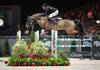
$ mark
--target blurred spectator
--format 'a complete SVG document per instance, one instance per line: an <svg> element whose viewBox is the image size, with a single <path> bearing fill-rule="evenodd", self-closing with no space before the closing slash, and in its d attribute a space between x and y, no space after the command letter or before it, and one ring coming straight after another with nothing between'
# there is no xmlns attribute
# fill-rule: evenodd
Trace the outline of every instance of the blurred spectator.
<svg viewBox="0 0 100 70"><path fill-rule="evenodd" d="M88 19L93 19L93 13L92 9L90 9L87 14Z"/></svg>
<svg viewBox="0 0 100 70"><path fill-rule="evenodd" d="M94 41L94 44L96 47L100 46L100 42L98 41Z"/></svg>

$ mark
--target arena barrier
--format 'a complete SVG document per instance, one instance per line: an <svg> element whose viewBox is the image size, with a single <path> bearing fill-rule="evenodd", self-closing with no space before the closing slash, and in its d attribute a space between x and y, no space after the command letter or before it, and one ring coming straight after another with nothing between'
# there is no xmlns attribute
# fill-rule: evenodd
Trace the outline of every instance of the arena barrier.
<svg viewBox="0 0 100 70"><path fill-rule="evenodd" d="M95 38L97 39L93 38L97 36L89 35L85 35L81 37L80 36L70 35L58 35L58 32L53 30L51 32L51 35L44 35L43 39L42 37L44 44L45 42L45 46L49 48L50 50L51 48L51 54L57 57L58 54L59 56L59 53L64 53L68 56L73 57L97 57L95 56L99 57L100 55L99 54L100 52L99 47L94 47L96 46L100 46L100 40L99 42L97 38ZM40 35L35 35L37 36L35 37L39 37L39 38L35 39L37 40L40 40ZM37 33L39 34L39 32Z"/></svg>
<svg viewBox="0 0 100 70"><path fill-rule="evenodd" d="M39 31L35 32L35 41L39 41L41 39L40 35L41 36L41 31L43 36L42 37L43 37L42 40L45 44L45 46L49 48L50 50L51 48L51 54L57 57L58 53L57 55L58 51L60 53L61 52L68 53L77 52L81 52L82 51L82 47L87 47L91 48L92 46L92 44L89 44L87 42L91 39L82 39L74 36L75 35L70 36L66 35L67 36L62 35L58 35L58 32L53 30L51 30L51 35L43 35L44 31L45 30L41 30L40 34ZM83 41L87 41L86 43Z"/></svg>

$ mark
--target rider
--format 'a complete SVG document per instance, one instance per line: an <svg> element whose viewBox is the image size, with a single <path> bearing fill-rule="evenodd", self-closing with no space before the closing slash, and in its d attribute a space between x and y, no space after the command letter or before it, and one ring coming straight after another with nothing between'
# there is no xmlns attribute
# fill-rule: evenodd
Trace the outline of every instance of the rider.
<svg viewBox="0 0 100 70"><path fill-rule="evenodd" d="M58 15L59 11L57 8L50 6L46 3L45 2L42 6L42 7L45 12L45 14L48 18L48 20L51 24L53 22L52 18Z"/></svg>

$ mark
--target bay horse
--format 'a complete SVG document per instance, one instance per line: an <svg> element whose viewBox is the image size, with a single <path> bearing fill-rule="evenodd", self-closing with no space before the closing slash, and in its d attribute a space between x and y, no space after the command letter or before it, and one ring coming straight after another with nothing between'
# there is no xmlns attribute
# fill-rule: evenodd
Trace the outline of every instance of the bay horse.
<svg viewBox="0 0 100 70"><path fill-rule="evenodd" d="M64 30L67 34L72 35L79 34L79 29L77 29L77 26L73 20L65 19L60 19L56 22L52 24L50 24L47 17L42 15L44 14L42 13L35 13L37 14L33 14L33 15L28 17L26 25L26 27L28 30L31 26L33 30L36 26L33 25L38 24L42 29L55 30Z"/></svg>

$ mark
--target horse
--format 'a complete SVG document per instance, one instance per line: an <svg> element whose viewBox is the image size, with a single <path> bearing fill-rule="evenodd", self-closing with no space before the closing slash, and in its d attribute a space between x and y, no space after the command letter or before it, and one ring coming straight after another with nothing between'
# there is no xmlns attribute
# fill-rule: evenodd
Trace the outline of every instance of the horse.
<svg viewBox="0 0 100 70"><path fill-rule="evenodd" d="M57 20L58 21L52 24L49 23L47 16L42 15L45 13L37 13L35 14L34 14L28 17L26 25L26 28L29 29L31 27L33 30L36 26L34 25L38 24L42 29L55 30L59 31L60 30L64 30L67 34L71 35L75 34L73 35L78 34L81 32L78 30L81 30L77 28L77 26L73 20L65 19L60 19L56 18Z"/></svg>

